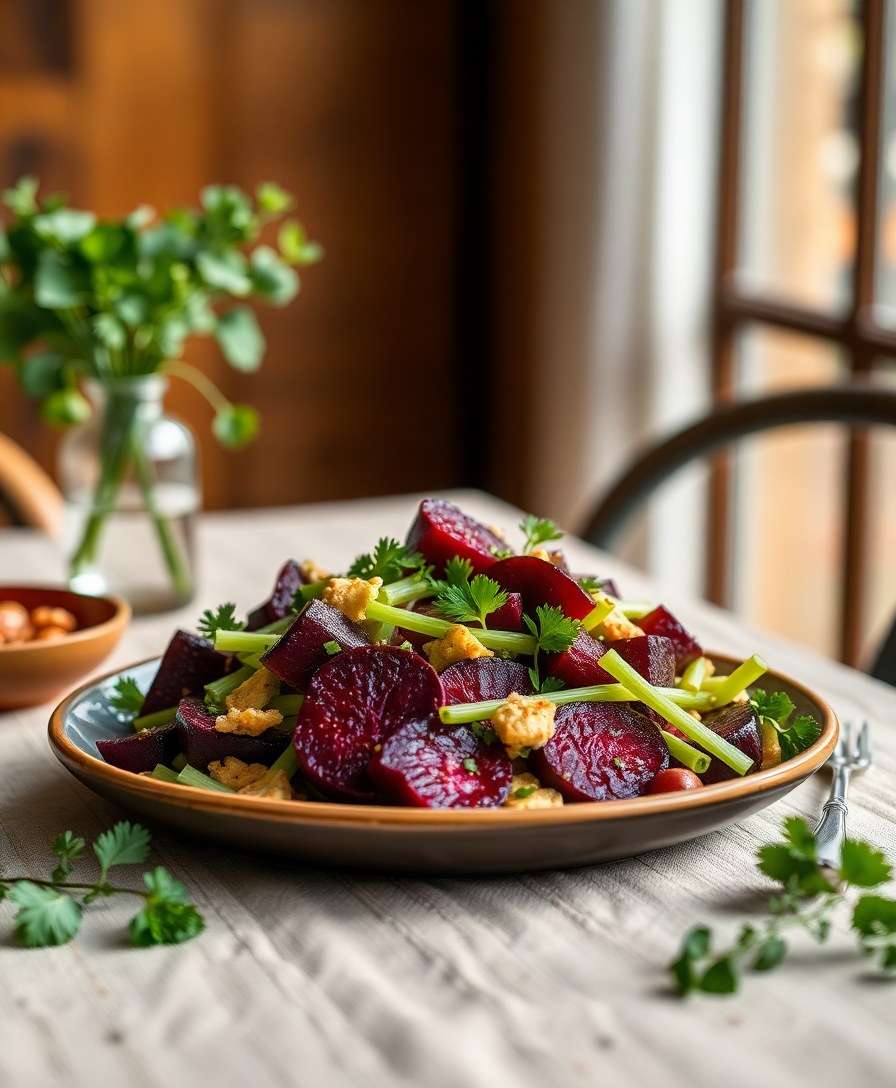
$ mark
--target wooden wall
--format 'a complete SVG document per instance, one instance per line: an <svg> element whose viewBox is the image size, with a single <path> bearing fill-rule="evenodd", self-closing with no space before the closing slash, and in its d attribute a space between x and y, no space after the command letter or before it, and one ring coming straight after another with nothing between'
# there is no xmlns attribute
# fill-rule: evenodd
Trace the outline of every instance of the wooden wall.
<svg viewBox="0 0 896 1088"><path fill-rule="evenodd" d="M173 389L169 405L193 426L201 442L207 505L214 507L272 504L447 486L462 481L463 449L446 434L455 416L459 263L459 32L457 6L446 0L0 0L0 185L27 171L101 214L123 214L142 201L159 206L194 201L202 184L219 179L249 186L270 178L297 192L300 217L328 252L324 263L305 272L301 296L287 310L260 312L270 348L261 372L248 378L231 372L210 345L193 345L189 358L207 369L233 399L254 402L263 414L263 435L254 447L235 456L219 449L209 435L207 408L188 389ZM0 374L0 426L51 467L54 440L5 371Z"/></svg>

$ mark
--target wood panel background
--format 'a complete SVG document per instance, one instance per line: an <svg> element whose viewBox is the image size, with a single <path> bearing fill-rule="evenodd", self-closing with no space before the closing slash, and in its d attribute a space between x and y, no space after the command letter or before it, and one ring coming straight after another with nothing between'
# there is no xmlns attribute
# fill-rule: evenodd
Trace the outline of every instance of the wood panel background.
<svg viewBox="0 0 896 1088"><path fill-rule="evenodd" d="M187 357L204 367L233 399L253 402L264 416L261 439L236 456L221 450L210 436L208 409L188 388L172 387L168 405L191 424L201 444L206 504L211 507L262 505L441 487L464 482L464 442L451 435L465 360L459 359L458 308L462 99L459 93L460 8L449 0L175 0L0 0L0 185L28 172L101 214L120 215L143 201L160 207L194 201L204 183L228 180L248 187L271 178L297 193L299 215L328 252L324 263L306 272L300 297L287 310L260 310L270 349L260 372L248 378L230 371L211 345L193 344ZM55 440L5 369L0 370L0 427L52 468Z"/></svg>

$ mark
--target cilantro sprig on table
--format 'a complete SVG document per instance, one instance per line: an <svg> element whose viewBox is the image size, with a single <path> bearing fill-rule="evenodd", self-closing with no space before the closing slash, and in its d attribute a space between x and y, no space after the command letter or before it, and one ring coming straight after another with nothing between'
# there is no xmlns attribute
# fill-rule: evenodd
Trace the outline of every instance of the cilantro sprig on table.
<svg viewBox="0 0 896 1088"><path fill-rule="evenodd" d="M777 730L783 760L789 760L812 745L820 737L821 725L810 715L802 714L792 718L796 706L786 693L781 691L769 693L757 688L751 694L750 703L757 715Z"/></svg>
<svg viewBox="0 0 896 1088"><path fill-rule="evenodd" d="M202 614L197 624L197 629L201 635L213 642L218 631L223 630L230 631L243 630L245 623L236 619L236 605L232 602L226 602L213 609L206 609Z"/></svg>
<svg viewBox="0 0 896 1088"><path fill-rule="evenodd" d="M508 595L494 580L484 575L472 575L472 565L468 560L454 556L445 564L444 579L429 578L429 584L434 593L433 607L441 617L454 623L465 624L477 623L485 629L487 617L507 603Z"/></svg>
<svg viewBox="0 0 896 1088"><path fill-rule="evenodd" d="M768 902L769 917L756 924L744 923L734 943L721 950L713 948L713 932L705 925L694 926L685 936L677 959L669 966L676 989L682 995L697 992L726 996L738 991L744 970L767 972L782 964L789 951L785 930L802 930L819 944L827 941L836 911L851 902L850 889L874 889L892 879L892 867L883 854L869 843L850 839L844 845L839 869L834 876L818 862L815 838L806 820L791 816L783 821L784 841L765 845L758 852L758 869L781 887L779 892ZM883 971L896 971L896 899L864 893L852 902L851 927L858 937L860 952L876 959Z"/></svg>
<svg viewBox="0 0 896 1088"><path fill-rule="evenodd" d="M129 933L134 947L180 943L201 934L205 924L201 914L190 901L186 889L161 866L143 875L145 890L114 885L109 882L110 871L118 866L140 864L146 860L150 846L150 833L141 825L123 821L98 836L91 846L100 872L94 881L69 882L77 862L83 859L87 845L85 839L67 830L57 837L51 848L58 862L48 879L0 876L0 900L8 897L17 908L14 925L20 943L30 948L60 945L71 941L80 930L85 908L98 899L123 894L143 899L143 906L130 922Z"/></svg>
<svg viewBox="0 0 896 1088"><path fill-rule="evenodd" d="M530 514L525 516L519 524L519 528L524 537L524 553L528 554L543 544L561 539L564 534L552 520L544 518L540 518Z"/></svg>
<svg viewBox="0 0 896 1088"><path fill-rule="evenodd" d="M403 544L393 538L380 538L371 552L358 555L349 568L347 573L349 577L360 577L368 580L374 577L380 577L385 584L398 581L412 572L421 570L424 566L424 559L419 553L411 551Z"/></svg>

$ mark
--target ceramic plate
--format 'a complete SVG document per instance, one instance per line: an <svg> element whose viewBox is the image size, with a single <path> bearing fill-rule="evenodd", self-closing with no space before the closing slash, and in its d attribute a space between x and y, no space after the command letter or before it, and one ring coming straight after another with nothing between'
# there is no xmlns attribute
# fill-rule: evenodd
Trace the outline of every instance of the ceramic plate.
<svg viewBox="0 0 896 1088"><path fill-rule="evenodd" d="M50 720L49 739L53 751L67 769L91 789L146 820L167 824L203 839L214 839L245 849L286 855L311 863L385 871L439 874L504 873L579 866L629 856L694 838L741 819L777 801L824 764L835 744L839 725L828 704L798 683L774 672L764 678L764 687L787 691L801 712L812 713L823 726L818 742L795 758L768 770L698 790L624 800L570 805L550 810L431 810L336 803L271 801L194 789L132 774L107 764L97 755L96 740L129 733L129 725L108 703L113 683L122 674L133 676L145 691L160 661L157 657L96 680L75 691L56 708ZM728 672L736 663L718 654L714 660Z"/></svg>

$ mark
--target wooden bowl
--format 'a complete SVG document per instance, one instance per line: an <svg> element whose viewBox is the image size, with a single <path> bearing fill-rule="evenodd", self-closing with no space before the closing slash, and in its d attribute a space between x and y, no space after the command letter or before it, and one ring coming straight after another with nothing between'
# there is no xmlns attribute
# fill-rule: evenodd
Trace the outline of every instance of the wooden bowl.
<svg viewBox="0 0 896 1088"><path fill-rule="evenodd" d="M697 790L531 811L507 809L432 810L375 805L269 800L190 788L136 775L105 763L98 755L95 740L130 733L130 726L108 703L112 682L123 673L112 673L73 692L55 709L49 724L49 745L63 765L89 788L145 819L158 821L196 836L198 842L213 840L256 852L271 852L318 864L394 872L442 874L488 874L574 867L633 855L700 836L743 818L783 797L824 764L834 747L838 731L837 719L825 701L795 681L773 672L763 678L763 687L787 691L800 711L813 714L822 725L822 733L812 747L776 767ZM145 691L157 668L158 658L124 669ZM715 661L728 672L737 662L714 654Z"/></svg>
<svg viewBox="0 0 896 1088"><path fill-rule="evenodd" d="M42 605L65 608L77 618L78 628L72 633L52 640L0 645L0 711L37 705L52 700L98 666L117 644L130 618L131 610L126 602L116 597L91 597L55 587L34 585L24 586L0 585L0 601L16 601L29 610Z"/></svg>

